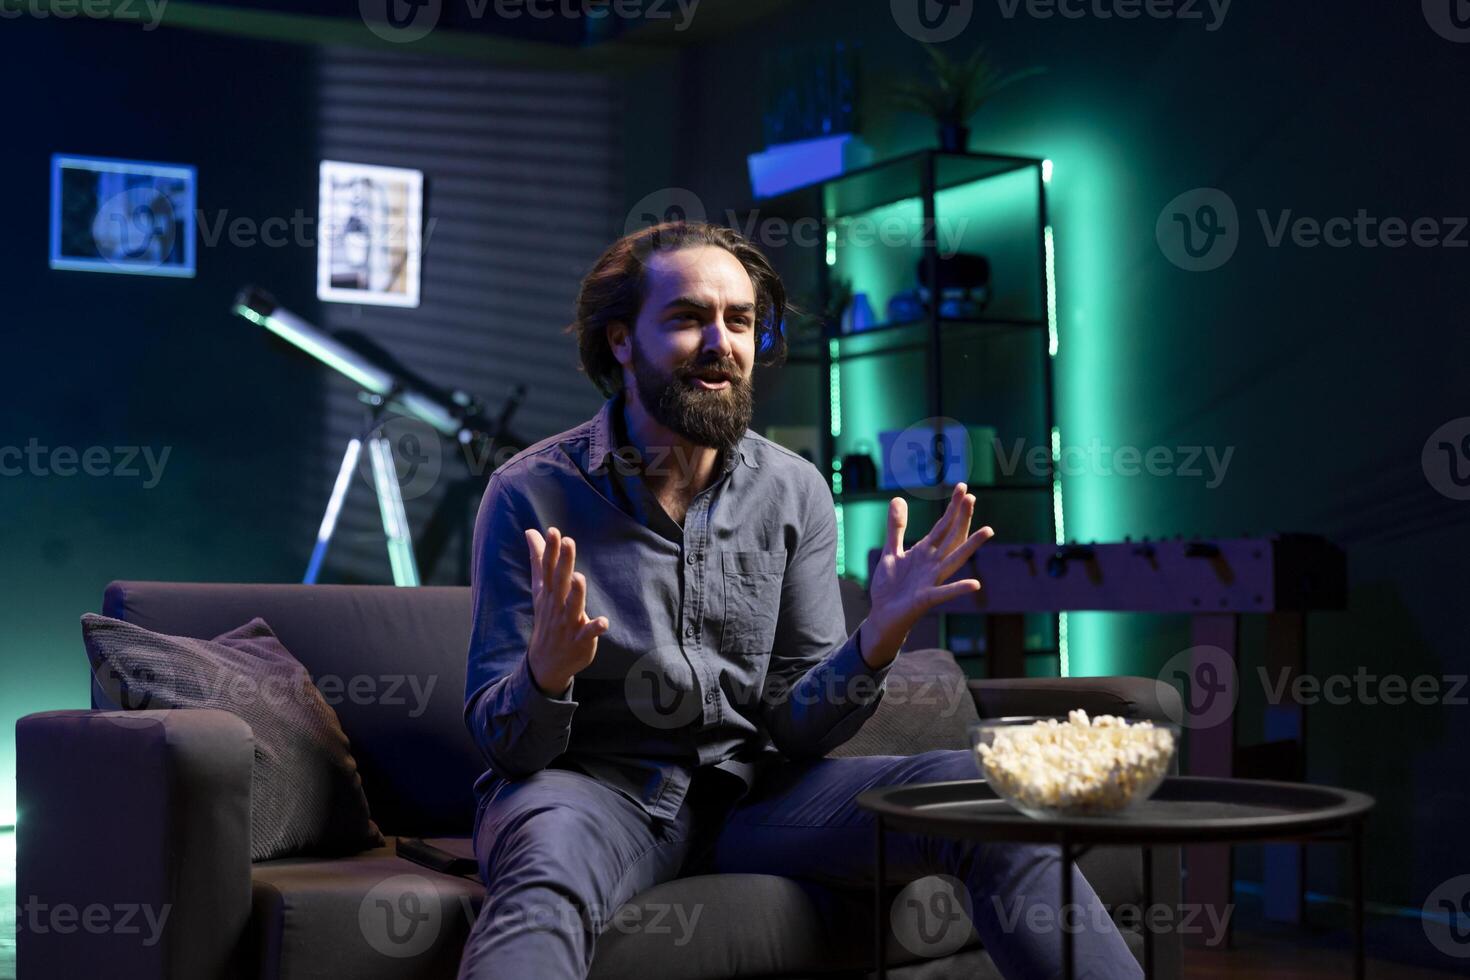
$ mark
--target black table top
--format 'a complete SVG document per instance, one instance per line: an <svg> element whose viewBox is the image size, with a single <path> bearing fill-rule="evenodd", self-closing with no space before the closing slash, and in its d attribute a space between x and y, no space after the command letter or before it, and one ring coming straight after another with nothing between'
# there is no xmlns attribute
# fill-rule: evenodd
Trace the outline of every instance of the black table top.
<svg viewBox="0 0 1470 980"><path fill-rule="evenodd" d="M1114 815L1035 819L1016 810L982 779L882 787L858 795L857 804L882 816L887 827L961 838L1014 841L1066 841L1089 844L1167 844L1289 839L1314 836L1361 820L1376 803L1371 796L1354 791L1310 784L1255 780L1174 776L1166 778L1151 798Z"/></svg>

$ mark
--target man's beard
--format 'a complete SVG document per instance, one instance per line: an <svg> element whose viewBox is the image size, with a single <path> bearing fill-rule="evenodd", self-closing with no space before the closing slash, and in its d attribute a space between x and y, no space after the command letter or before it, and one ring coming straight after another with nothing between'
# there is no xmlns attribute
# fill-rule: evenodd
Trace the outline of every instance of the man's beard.
<svg viewBox="0 0 1470 980"><path fill-rule="evenodd" d="M646 359L635 336L632 345L632 366L639 399L650 416L668 429L695 444L725 451L735 447L748 428L753 414L752 382L741 373L735 361L711 356L676 369L672 375L663 373ZM693 381L694 375L707 370L718 370L730 383L728 388L713 390L699 388Z"/></svg>

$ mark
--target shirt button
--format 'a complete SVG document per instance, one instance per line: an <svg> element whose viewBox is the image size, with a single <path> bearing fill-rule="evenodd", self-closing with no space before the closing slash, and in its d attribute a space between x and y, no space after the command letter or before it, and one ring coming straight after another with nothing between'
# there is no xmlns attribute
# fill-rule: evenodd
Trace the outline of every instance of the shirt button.
<svg viewBox="0 0 1470 980"><path fill-rule="evenodd" d="M716 699L716 694L712 691L706 693L704 699L706 704L713 704Z"/></svg>
<svg viewBox="0 0 1470 980"><path fill-rule="evenodd" d="M692 565L695 563L696 559L693 554L689 554L686 558L686 563Z"/></svg>
<svg viewBox="0 0 1470 980"><path fill-rule="evenodd" d="M686 637L692 637L695 632L693 625L688 625L685 629L685 633Z"/></svg>

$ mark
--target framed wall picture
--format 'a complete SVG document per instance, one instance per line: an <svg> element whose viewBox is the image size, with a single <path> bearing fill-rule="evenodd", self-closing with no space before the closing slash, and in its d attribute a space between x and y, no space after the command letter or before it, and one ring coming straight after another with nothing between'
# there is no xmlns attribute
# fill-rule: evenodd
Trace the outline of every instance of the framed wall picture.
<svg viewBox="0 0 1470 980"><path fill-rule="evenodd" d="M51 161L50 267L54 269L176 277L194 277L196 270L196 168L188 165L54 154Z"/></svg>
<svg viewBox="0 0 1470 980"><path fill-rule="evenodd" d="M318 248L317 295L323 301L410 307L420 305L423 172L416 170L323 160L320 166L320 232Z"/></svg>

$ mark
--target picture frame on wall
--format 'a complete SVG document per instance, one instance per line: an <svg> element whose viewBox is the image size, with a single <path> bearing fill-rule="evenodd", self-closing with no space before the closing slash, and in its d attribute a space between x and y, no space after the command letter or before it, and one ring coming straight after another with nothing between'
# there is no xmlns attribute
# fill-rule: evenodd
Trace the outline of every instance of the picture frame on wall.
<svg viewBox="0 0 1470 980"><path fill-rule="evenodd" d="M193 278L196 273L196 199L197 169L192 165L85 156L57 153L51 157L50 248L49 265L51 269L183 278Z"/></svg>
<svg viewBox="0 0 1470 980"><path fill-rule="evenodd" d="M420 277L422 253L423 172L418 170L333 161L320 162L319 195L320 236L318 241L317 296L322 301L416 308L420 302Z"/></svg>

